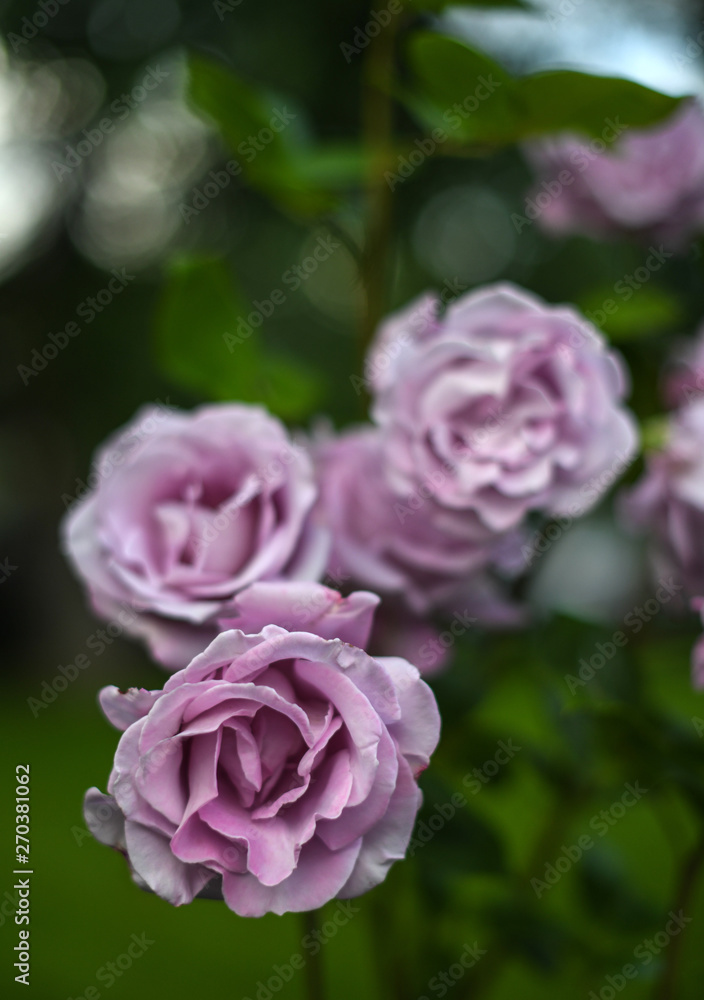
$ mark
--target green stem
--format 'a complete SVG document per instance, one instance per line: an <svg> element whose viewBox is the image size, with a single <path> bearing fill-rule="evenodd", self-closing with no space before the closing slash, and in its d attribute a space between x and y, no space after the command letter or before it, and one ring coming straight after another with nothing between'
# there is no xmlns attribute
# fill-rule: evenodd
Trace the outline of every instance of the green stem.
<svg viewBox="0 0 704 1000"><path fill-rule="evenodd" d="M307 995L309 1000L325 1000L324 979L322 961L322 948L306 959ZM317 911L307 911L303 913L304 936L315 939L319 921Z"/></svg>
<svg viewBox="0 0 704 1000"><path fill-rule="evenodd" d="M364 354L385 311L388 252L392 228L392 193L384 175L392 164L393 105L391 95L393 89L395 41L399 18L395 18L371 41L364 69L364 90L362 111L364 144L369 157L366 194L366 239L362 255L361 268L365 294L365 305L362 318L361 349Z"/></svg>
<svg viewBox="0 0 704 1000"><path fill-rule="evenodd" d="M688 856L682 869L674 902L672 908L677 913L682 910L685 916L702 866L704 862L704 834ZM684 927L677 936L673 937L664 954L664 969L653 995L655 1000L675 1000L680 957L686 931Z"/></svg>
<svg viewBox="0 0 704 1000"><path fill-rule="evenodd" d="M551 816L538 838L525 869L514 874L513 885L517 897L527 896L531 878L539 875L546 860L550 859L558 850L565 833L573 819L573 811L581 797L579 790L565 790L557 796L556 806ZM493 947L477 966L476 971L467 981L467 995L476 1000L481 996L489 995L499 976L507 965L509 956L499 942L495 941Z"/></svg>

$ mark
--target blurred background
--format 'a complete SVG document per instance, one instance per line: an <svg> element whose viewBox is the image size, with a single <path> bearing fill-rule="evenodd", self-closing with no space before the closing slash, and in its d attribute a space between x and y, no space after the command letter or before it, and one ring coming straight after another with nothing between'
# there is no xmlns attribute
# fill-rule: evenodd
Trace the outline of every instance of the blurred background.
<svg viewBox="0 0 704 1000"><path fill-rule="evenodd" d="M364 403L349 376L361 373L360 331L377 319L364 292L364 241L375 196L365 185L374 48L365 32L373 8L359 2L215 0L23 0L0 4L0 315L3 349L0 391L0 635L2 647L2 771L10 804L15 764L32 765L32 995L45 999L91 997L191 996L199 989L258 1000L307 996L305 973L279 978L275 969L307 950L298 916L247 921L206 900L177 911L132 885L122 860L88 836L80 813L84 789L107 781L116 738L94 704L103 683L158 687L164 678L139 647L118 635L67 688L36 708L61 666L72 664L99 628L59 550L58 527L66 509L85 489L93 450L146 401L190 408L208 398L263 399L294 427L330 417L338 427L364 417ZM610 636L650 586L641 545L618 529L607 501L540 558L527 588L537 623L515 634L468 633L455 645L453 669L434 683L443 714L444 740L425 782L425 825L461 790L467 801L340 926L331 922L336 903L324 910L322 959L329 997L541 997L700 997L704 971L704 885L682 876L696 854L702 827L704 706L689 684L689 650L699 630L694 616L659 617L621 654L603 680L610 707L566 705L564 675ZM643 263L643 249L626 241L550 240L535 224L516 230L532 175L518 143L483 154L432 156L394 186L379 304L385 311L432 287L451 297L488 281L511 280L555 301L596 309L617 280ZM401 98L410 79L403 44L414 32L438 29L473 44L516 75L559 66L624 77L675 97L704 91L704 9L684 0L561 0L485 7L408 1L396 12L396 85ZM704 317L701 243L694 243L675 265L666 265L606 332L627 358L633 375L632 405L644 422L663 412L657 372L676 344L691 336ZM538 897L529 882L590 828L590 821L636 780L651 790L561 881ZM0 856L3 989L19 991L10 971L16 936L10 826ZM392 113L400 157L427 131L410 101L398 100ZM501 739L521 750L474 794L463 778L495 757ZM694 921L686 938L644 950L650 960L632 957L682 909ZM133 933L154 942L119 975L98 974L127 950ZM241 120L230 123L219 72L242 82ZM467 944L488 952L472 971L458 964ZM222 335L244 333L248 350L228 351ZM282 132L260 132L274 116ZM239 128L255 129L242 149ZM198 339L197 358L183 346ZM268 309L277 288L285 300Z"/></svg>

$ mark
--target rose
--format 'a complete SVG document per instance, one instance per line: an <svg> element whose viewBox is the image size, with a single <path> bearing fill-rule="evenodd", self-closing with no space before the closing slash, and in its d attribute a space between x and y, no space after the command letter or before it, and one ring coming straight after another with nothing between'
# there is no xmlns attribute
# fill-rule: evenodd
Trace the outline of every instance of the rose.
<svg viewBox="0 0 704 1000"><path fill-rule="evenodd" d="M672 572L682 579L691 595L704 595L704 400L698 399L671 415L667 427L667 436L663 447L648 456L645 474L633 488L623 495L622 510L627 524L645 530L653 538L657 573Z"/></svg>
<svg viewBox="0 0 704 1000"><path fill-rule="evenodd" d="M527 147L527 154L537 170L539 183L531 195L540 209L538 220L548 230L558 234L581 233L604 236L628 233L682 250L693 235L704 230L704 113L696 102L691 100L662 123L648 129L630 129L609 148L595 151L587 142L568 136L538 141ZM558 192L549 198L546 193L554 190Z"/></svg>
<svg viewBox="0 0 704 1000"><path fill-rule="evenodd" d="M627 386L624 365L593 326L569 307L547 305L540 299L510 285L500 284L464 295L432 322L421 299L413 329L395 354L392 375L378 382L372 414L382 433L385 473L396 495L430 491L436 504L453 514L473 515L492 533L516 528L530 510L556 515L587 510L606 488L593 486L617 461L626 462L634 452L637 438L634 419L621 403ZM386 325L372 349L371 366L379 351L391 354L391 337L403 334L398 323Z"/></svg>
<svg viewBox="0 0 704 1000"><path fill-rule="evenodd" d="M458 514L438 506L433 500L431 487L419 489L408 495L392 493L386 482L386 459L379 430L370 427L355 429L335 438L319 442L314 450L318 467L321 518L330 530L332 545L328 566L328 576L337 586L351 581L384 594L399 595L414 611L424 613L434 607L448 606L467 590L473 578L487 567L501 538L483 526L473 512Z"/></svg>
<svg viewBox="0 0 704 1000"><path fill-rule="evenodd" d="M667 405L672 408L689 405L696 400L704 398L704 326L700 326L693 339L689 339L679 344L665 367L662 380L663 396Z"/></svg>
<svg viewBox="0 0 704 1000"><path fill-rule="evenodd" d="M203 407L191 413L161 412L146 432L155 410L145 407L131 424L111 438L98 453L95 465L96 484L89 494L69 511L62 528L64 550L89 591L96 612L112 619L127 602L141 613L134 616L130 631L145 638L155 658L168 667L182 667L218 633L215 621L239 591L255 581L271 579L316 579L325 563L325 536L309 519L317 494L310 458L289 439L282 425L259 406L224 404Z"/></svg>
<svg viewBox="0 0 704 1000"><path fill-rule="evenodd" d="M700 689L704 689L704 634L702 634L693 647L691 657L692 682L694 687ZM692 600L692 608L699 613L704 624L704 598L699 597Z"/></svg>
<svg viewBox="0 0 704 1000"><path fill-rule="evenodd" d="M109 718L122 732L106 797L93 787L85 797L86 822L100 840L125 852L136 880L177 906L189 902L207 886L208 895L220 889L228 906L243 917L315 909L333 897L345 898L361 894L383 880L390 864L404 856L421 799L415 777L426 767L439 736L439 717L433 694L408 662L398 658L373 658L347 639L366 639L371 595L329 598L321 594L321 631L338 633L335 639L269 624L254 636L235 629L221 633L187 668L172 676L161 691L103 689L100 702ZM308 588L301 596L302 606L310 606L316 595ZM283 614L299 614L288 600L283 601Z"/></svg>

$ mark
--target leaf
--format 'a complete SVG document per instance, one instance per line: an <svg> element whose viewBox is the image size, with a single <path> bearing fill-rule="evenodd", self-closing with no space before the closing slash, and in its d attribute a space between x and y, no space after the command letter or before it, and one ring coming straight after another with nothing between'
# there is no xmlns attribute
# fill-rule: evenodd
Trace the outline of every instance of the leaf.
<svg viewBox="0 0 704 1000"><path fill-rule="evenodd" d="M157 311L156 326L156 348L163 370L177 382L210 398L264 403L272 412L289 420L308 415L320 389L319 378L297 362L262 349L260 338L245 319L252 310L235 285L224 262L215 259L188 257L175 262L167 277Z"/></svg>
<svg viewBox="0 0 704 1000"><path fill-rule="evenodd" d="M436 110L436 125L443 121L450 138L456 141L510 141L518 123L510 100L511 78L500 66L488 57L459 41L433 32L421 31L411 37L408 48L410 63L423 85L423 96L430 99Z"/></svg>
<svg viewBox="0 0 704 1000"><path fill-rule="evenodd" d="M272 135L264 151L268 160L286 157L286 130L276 131L270 128L270 122L275 110L256 89L247 84L229 69L211 60L198 56L191 56L189 62L189 96L195 105L212 119L233 153L237 153L239 146L266 127ZM243 169L248 170L248 163L243 163Z"/></svg>
<svg viewBox="0 0 704 1000"><path fill-rule="evenodd" d="M528 4L523 0L411 0L414 6L421 10L428 10L439 11L451 6L454 7L472 7L477 6L483 8L515 8L530 9Z"/></svg>
<svg viewBox="0 0 704 1000"><path fill-rule="evenodd" d="M682 307L678 297L658 286L639 287L631 291L631 297L623 301L623 295L633 288L622 281L615 283L622 286L620 298L615 296L615 286L611 286L592 293L580 303L583 310L614 341L632 339L671 329L680 323L683 317Z"/></svg>
<svg viewBox="0 0 704 1000"><path fill-rule="evenodd" d="M611 77L595 76L571 70L558 70L525 77L514 82L514 95L524 110L520 137L570 130L600 137L606 129L605 139L612 141L612 132L631 127L641 127L653 124L675 110L680 99L668 96L629 80Z"/></svg>
<svg viewBox="0 0 704 1000"><path fill-rule="evenodd" d="M307 143L308 128L301 111L282 99L275 104L261 92L241 79L231 70L197 54L189 59L189 94L193 103L212 120L232 154L239 157L238 162L247 181L286 211L308 215L318 215L335 209L342 192L361 183L365 172L365 156L355 147L338 143L315 146Z"/></svg>
<svg viewBox="0 0 704 1000"><path fill-rule="evenodd" d="M604 138L608 143L630 127L642 127L655 123L678 107L679 100L625 79L595 76L570 70L544 72L516 79L490 58L461 41L438 33L420 31L411 36L408 45L409 61L420 86L406 102L431 128L443 121L449 138L459 142L485 143L498 146L536 136L568 130Z"/></svg>

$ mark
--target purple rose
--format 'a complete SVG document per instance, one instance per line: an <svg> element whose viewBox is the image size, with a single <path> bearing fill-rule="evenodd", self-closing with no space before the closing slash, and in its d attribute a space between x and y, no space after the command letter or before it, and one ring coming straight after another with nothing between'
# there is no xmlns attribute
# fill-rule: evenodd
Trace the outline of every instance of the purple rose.
<svg viewBox="0 0 704 1000"><path fill-rule="evenodd" d="M502 283L461 296L439 317L439 302L433 319L426 297L406 312L408 328L394 320L384 325L370 355L369 369L381 372L381 357L393 359L377 379L373 415L382 433L385 472L394 493L412 495L431 493L434 501L450 515L473 515L490 531L499 533L517 527L528 511L539 510L552 515L583 513L600 497L633 455L637 440L634 420L622 403L628 382L621 359L607 348L600 333L572 308L548 305L534 295Z"/></svg>
<svg viewBox="0 0 704 1000"><path fill-rule="evenodd" d="M325 564L326 535L312 524L310 513L318 495L308 454L291 442L282 424L258 406L224 404L203 407L190 413L145 407L131 424L108 440L97 454L91 492L68 512L63 525L63 547L81 580L87 585L96 612L106 618L115 618L126 603L141 613L134 616L129 630L145 639L154 657L167 667L181 668L219 632L216 621L239 591L258 580L318 578Z"/></svg>
<svg viewBox="0 0 704 1000"><path fill-rule="evenodd" d="M623 510L627 523L647 531L656 544L654 554L657 574L672 572L680 578L691 595L704 595L704 400L699 399L670 416L665 446L648 457L646 472L640 481L624 497Z"/></svg>
<svg viewBox="0 0 704 1000"><path fill-rule="evenodd" d="M704 398L704 327L700 327L694 338L679 344L665 367L663 382L663 396L667 405L672 408L688 405L697 399Z"/></svg>
<svg viewBox="0 0 704 1000"><path fill-rule="evenodd" d="M700 689L704 689L704 633L694 645L691 656L692 680L694 687ZM704 624L704 598L693 598L691 607L699 613Z"/></svg>
<svg viewBox="0 0 704 1000"><path fill-rule="evenodd" d="M590 141L568 136L533 143L527 151L537 171L539 182L530 195L534 216L547 229L555 233L587 233L598 237L627 233L681 250L694 235L704 230L704 114L697 102L687 102L665 121L649 129L629 129L608 148L599 140Z"/></svg>
<svg viewBox="0 0 704 1000"><path fill-rule="evenodd" d="M498 537L486 528L471 511L459 514L435 504L428 489L405 495L392 493L386 482L387 460L379 431L371 426L347 432L339 437L319 444L316 453L319 468L321 517L330 528L332 546L328 567L328 576L338 586L351 581L380 593L401 596L415 612L424 613L434 607L447 606L470 586L475 575L490 564Z"/></svg>
<svg viewBox="0 0 704 1000"><path fill-rule="evenodd" d="M413 666L401 658L373 658L348 640L366 639L374 595L332 596L321 587L319 599L310 588L280 598L272 612L297 617L296 600L313 612L317 628L335 639L269 624L254 636L235 629L221 633L187 668L169 678L162 691L103 689L100 700L108 717L122 732L106 797L93 787L85 797L86 822L99 840L125 852L136 881L176 905L188 903L207 886L211 896L220 890L228 906L243 917L314 909L334 897L356 897L381 882L392 862L405 856L421 797L415 778L426 767L439 737L439 716L434 697ZM248 613L266 616L271 585L254 585Z"/></svg>

